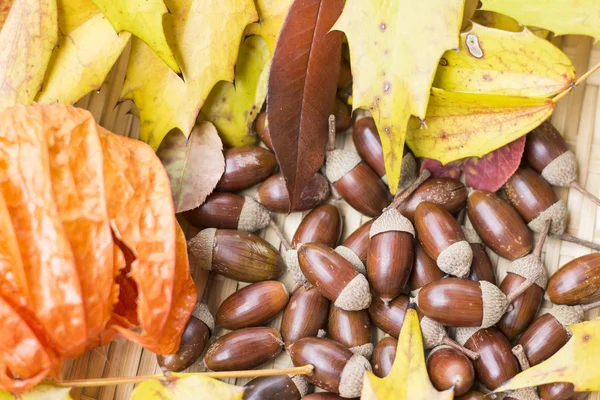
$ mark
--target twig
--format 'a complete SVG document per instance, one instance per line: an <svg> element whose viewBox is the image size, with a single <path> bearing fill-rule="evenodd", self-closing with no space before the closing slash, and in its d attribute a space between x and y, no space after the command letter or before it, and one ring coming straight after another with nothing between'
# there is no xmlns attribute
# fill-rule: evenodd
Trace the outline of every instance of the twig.
<svg viewBox="0 0 600 400"><path fill-rule="evenodd" d="M564 234L555 235L551 235L550 237L569 242L575 243L589 248L593 250L600 251L600 244L596 243L576 237L567 233L562 233Z"/></svg>
<svg viewBox="0 0 600 400"><path fill-rule="evenodd" d="M531 366L529 361L524 351L524 349L522 345L519 344L512 348L512 352L517 359L523 371L530 368Z"/></svg>
<svg viewBox="0 0 600 400"><path fill-rule="evenodd" d="M424 170L403 192L397 194L390 206L386 207L386 211L388 209L396 208L410 196L421 184L431 176L430 172L428 170Z"/></svg>
<svg viewBox="0 0 600 400"><path fill-rule="evenodd" d="M549 219L545 221L541 231L539 232L539 236L534 248L533 253L535 257L539 258L541 257L541 253L545 242L548 236L549 231L552 221L553 220Z"/></svg>
<svg viewBox="0 0 600 400"><path fill-rule="evenodd" d="M578 191L585 197L592 201L592 202L598 206L600 206L600 199L599 199L580 185L578 182L574 181L568 186Z"/></svg>
<svg viewBox="0 0 600 400"><path fill-rule="evenodd" d="M331 151L335 149L336 128L335 127L335 116L336 115L332 114L329 116L328 123L328 151Z"/></svg>
<svg viewBox="0 0 600 400"><path fill-rule="evenodd" d="M581 307L582 308L584 312L595 308L600 307L600 300L598 301L587 304L582 304Z"/></svg>
<svg viewBox="0 0 600 400"><path fill-rule="evenodd" d="M551 100L555 103L562 99L564 97L569 93L577 86L581 83L585 81L590 75L600 68L600 63L598 63L595 65L589 70L580 77L573 83L570 86L570 87L559 93L554 97Z"/></svg>
<svg viewBox="0 0 600 400"><path fill-rule="evenodd" d="M445 336L442 340L443 344L453 348L458 351L463 353L469 358L472 360L476 360L480 357L478 353L470 350L463 346L462 346L458 343L447 336Z"/></svg>
<svg viewBox="0 0 600 400"><path fill-rule="evenodd" d="M290 242L288 241L283 232L273 219L269 220L269 225L274 231L279 238L281 242L285 249L286 250L290 250L291 248Z"/></svg>

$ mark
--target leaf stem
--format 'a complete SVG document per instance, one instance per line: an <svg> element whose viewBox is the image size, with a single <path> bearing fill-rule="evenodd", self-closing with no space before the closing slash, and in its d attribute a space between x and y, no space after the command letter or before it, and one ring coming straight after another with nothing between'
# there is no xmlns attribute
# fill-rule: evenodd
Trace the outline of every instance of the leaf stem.
<svg viewBox="0 0 600 400"><path fill-rule="evenodd" d="M568 94L577 86L583 82L592 74L599 69L600 69L600 62L595 65L589 70L581 76L566 89L559 93L554 97L552 99L553 103L556 103Z"/></svg>
<svg viewBox="0 0 600 400"><path fill-rule="evenodd" d="M332 114L329 116L328 123L328 151L331 151L335 149L336 130L335 125L335 116L336 115Z"/></svg>

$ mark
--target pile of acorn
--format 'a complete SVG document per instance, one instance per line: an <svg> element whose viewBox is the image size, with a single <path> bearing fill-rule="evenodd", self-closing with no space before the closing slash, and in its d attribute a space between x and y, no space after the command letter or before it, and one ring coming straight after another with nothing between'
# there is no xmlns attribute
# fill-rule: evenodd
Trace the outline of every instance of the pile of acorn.
<svg viewBox="0 0 600 400"><path fill-rule="evenodd" d="M565 203L557 198L550 184L567 186L576 180L575 160L559 133L547 122L528 134L523 163L499 194L477 190L469 192L461 182L448 178L429 178L427 171L416 177L417 163L408 151L404 156L401 189L393 200L387 191L381 144L372 118L357 118L352 133L357 153L329 147L323 174L316 174L302 194L298 211L312 210L303 219L289 244L283 239L283 255L269 243L252 233L273 224L270 212L287 212L289 199L281 173L275 174L277 160L271 150L253 145L226 150L226 170L215 191L201 207L184 213L185 219L201 230L188 244L192 264L237 281L252 283L225 298L213 318L204 305L198 305L185 331L178 354L158 358L162 368L178 372L192 365L203 354L215 324L232 331L212 341L203 358L206 367L214 371L244 370L259 367L285 349L295 366L314 365L310 375L261 377L248 383L244 399L330 399L359 397L366 368L382 378L388 374L394 360L398 338L408 306L418 310L430 379L438 391L453 387L457 399L479 399L525 368L538 364L557 352L571 337L567 325L582 321L585 311L600 304L600 254L592 253L567 263L548 279L540 254L547 235L575 241L597 249L597 245L565 235L567 213ZM586 393L574 393L572 384L556 383L509 393L505 399L580 399ZM364 215L374 217L340 243L343 221L335 204L324 204L332 192ZM505 278L499 283L485 247L511 262ZM291 295L277 279L289 268L297 282ZM257 130L267 147L271 147L264 112L257 121ZM255 199L234 193L260 183ZM264 325L283 311L281 331ZM375 326L390 335L373 344L372 332ZM349 129L350 117L338 115L338 131ZM536 319L545 294L553 305ZM329 392L309 395L311 384ZM540 233L535 244L531 231Z"/></svg>

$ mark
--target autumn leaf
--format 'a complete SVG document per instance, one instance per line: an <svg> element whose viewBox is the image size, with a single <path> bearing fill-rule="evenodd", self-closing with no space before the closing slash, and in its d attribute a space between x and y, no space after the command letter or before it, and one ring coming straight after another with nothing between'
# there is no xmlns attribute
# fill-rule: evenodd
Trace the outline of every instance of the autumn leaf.
<svg viewBox="0 0 600 400"><path fill-rule="evenodd" d="M600 3L596 0L547 0L543 1L531 0L482 0L482 9L496 12L507 15L515 19L521 24L534 26L550 30L557 35L572 34L577 34L593 36L596 40L600 39Z"/></svg>
<svg viewBox="0 0 600 400"><path fill-rule="evenodd" d="M270 55L266 42L262 37L254 35L247 38L240 47L238 58L235 68L235 85L230 82L218 82L210 93L202 109L203 116L215 125L226 146L233 147L255 144L257 139L252 130L252 124L260 111L265 99Z"/></svg>
<svg viewBox="0 0 600 400"><path fill-rule="evenodd" d="M0 32L0 110L15 104L30 104L40 89L44 78L44 74L54 47L57 41L57 9L55 0L14 0Z"/></svg>
<svg viewBox="0 0 600 400"><path fill-rule="evenodd" d="M353 78L353 108L368 108L376 122L384 151L386 170L391 192L395 192L400 179L401 163L408 119L412 114L424 120L428 104L430 87L441 55L447 50L457 48L464 4L464 0L398 1L379 1L375 3L362 0L347 0L342 16L333 27L346 33L349 44Z"/></svg>
<svg viewBox="0 0 600 400"><path fill-rule="evenodd" d="M555 105L551 99L493 95L494 94L476 94L453 92L432 88L431 95L426 121L426 127L421 128L421 122L416 118L412 118L408 125L407 144L416 156L436 159L443 164L468 157L480 157L524 135L542 123L552 112Z"/></svg>
<svg viewBox="0 0 600 400"><path fill-rule="evenodd" d="M244 389L215 379L197 375L175 380L166 384L157 380L148 380L138 385L133 391L131 395L131 400L195 400L200 398L207 399L232 400L242 400Z"/></svg>
<svg viewBox="0 0 600 400"><path fill-rule="evenodd" d="M406 313L400 334L396 355L391 371L385 378L379 378L367 370L364 380L361 400L408 400L417 399L440 400L453 400L453 390L449 389L439 393L430 382L426 367L420 325L418 315L415 309L410 307Z"/></svg>
<svg viewBox="0 0 600 400"><path fill-rule="evenodd" d="M117 32L127 31L144 41L174 72L179 73L180 69L170 48L163 29L163 15L169 12L163 0L93 0L96 5L111 23L114 28Z"/></svg>
<svg viewBox="0 0 600 400"><path fill-rule="evenodd" d="M328 118L334 104L338 79L341 54L341 32L328 32L342 12L343 0L296 0L290 8L280 34L271 64L267 97L267 117L272 145L285 180L290 199L290 212L295 209L303 189L321 167L324 159L328 134Z"/></svg>
<svg viewBox="0 0 600 400"><path fill-rule="evenodd" d="M569 58L551 43L538 37L525 28L518 32L512 32L486 27L473 22L471 30L460 34L459 52L453 50L444 52L433 83L434 87L451 91L498 94L531 97L549 97L566 89L575 81L575 70Z"/></svg>
<svg viewBox="0 0 600 400"><path fill-rule="evenodd" d="M500 392L555 382L569 382L574 385L576 391L600 391L600 370L597 366L600 362L600 319L592 320L569 326L572 333L571 340L556 353L545 361L522 372L499 387L495 392Z"/></svg>
<svg viewBox="0 0 600 400"><path fill-rule="evenodd" d="M9 11L12 5L13 0L5 0L1 2L0 3L0 31L5 21L8 16Z"/></svg>
<svg viewBox="0 0 600 400"><path fill-rule="evenodd" d="M479 9L480 10L476 10L471 19L472 22L488 27L507 31L512 32L521 32L523 29L523 25L519 25L517 21L510 17L503 14L483 10Z"/></svg>
<svg viewBox="0 0 600 400"><path fill-rule="evenodd" d="M66 36L78 27L100 12L92 0L57 0L58 20L58 24L59 36Z"/></svg>
<svg viewBox="0 0 600 400"><path fill-rule="evenodd" d="M246 32L249 35L253 34L262 36L265 40L272 55L274 51L276 42L282 27L284 21L293 0L255 0L255 2L259 17L259 21L251 24L247 27Z"/></svg>
<svg viewBox="0 0 600 400"><path fill-rule="evenodd" d="M171 190L176 213L187 211L197 207L203 203L206 198L213 190L223 173L225 166L221 140L213 124L209 122L204 122L199 125L195 126L187 140L180 131L174 130L167 135L157 151L157 155L161 160L167 172L171 185Z"/></svg>
<svg viewBox="0 0 600 400"><path fill-rule="evenodd" d="M72 400L70 393L71 388L59 388L49 385L40 385L25 393L18 394L14 394L4 391L0 391L0 400Z"/></svg>
<svg viewBox="0 0 600 400"><path fill-rule="evenodd" d="M199 111L214 85L219 81L232 81L234 77L233 69L237 56L240 41L246 25L258 19L253 0L170 0L167 4L171 13L164 17L164 29L172 40L172 48L177 57L182 73L183 79L175 73L141 40L134 38L125 81L121 96L134 101L139 111L141 120L140 137L156 150L169 130L179 128L187 138L190 134Z"/></svg>

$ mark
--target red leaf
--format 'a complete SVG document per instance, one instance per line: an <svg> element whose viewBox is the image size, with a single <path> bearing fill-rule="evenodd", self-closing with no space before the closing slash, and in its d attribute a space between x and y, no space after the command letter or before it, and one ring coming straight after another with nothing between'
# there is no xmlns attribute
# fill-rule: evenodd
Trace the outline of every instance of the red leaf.
<svg viewBox="0 0 600 400"><path fill-rule="evenodd" d="M328 133L328 117L333 107L336 93L341 53L341 32L328 32L342 12L343 0L295 0L289 10L276 45L270 71L267 99L267 116L273 148L284 176L290 197L290 211L296 207L303 188L320 168L323 162Z"/></svg>
<svg viewBox="0 0 600 400"><path fill-rule="evenodd" d="M460 166L462 162L460 161L456 161L449 163L445 165L438 161L433 159L429 159L425 158L422 162L420 171L427 169L431 174L434 178L446 177L455 179L459 179L461 174L461 170Z"/></svg>

